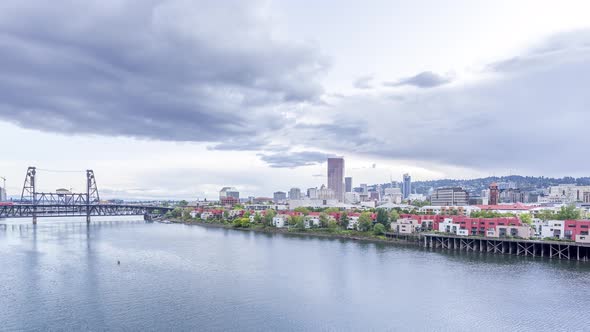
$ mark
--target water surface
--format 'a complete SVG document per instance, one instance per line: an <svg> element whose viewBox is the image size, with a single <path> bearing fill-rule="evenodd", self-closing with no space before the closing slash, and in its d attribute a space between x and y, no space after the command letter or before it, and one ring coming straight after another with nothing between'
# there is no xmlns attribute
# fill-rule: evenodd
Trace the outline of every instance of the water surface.
<svg viewBox="0 0 590 332"><path fill-rule="evenodd" d="M578 331L590 329L586 315L590 297L590 264L495 255L446 253L410 247L332 239L268 234L192 226L151 223L130 219L120 220L96 219L88 228L83 220L41 219L35 228L28 220L0 220L0 330L131 330L301 331L305 330L362 331L400 330L479 331L519 330Z"/></svg>

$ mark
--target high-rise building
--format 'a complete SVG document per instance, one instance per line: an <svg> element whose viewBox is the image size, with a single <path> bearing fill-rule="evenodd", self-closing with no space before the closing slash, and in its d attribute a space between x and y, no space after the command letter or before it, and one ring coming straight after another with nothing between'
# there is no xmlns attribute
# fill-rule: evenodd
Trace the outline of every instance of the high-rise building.
<svg viewBox="0 0 590 332"><path fill-rule="evenodd" d="M340 157L338 158L328 158L327 168L328 188L334 192L335 198L341 201L343 200L344 188L343 177L344 179L344 159Z"/></svg>
<svg viewBox="0 0 590 332"><path fill-rule="evenodd" d="M301 192L300 188L291 188L289 191L289 199L292 200L297 200L301 199Z"/></svg>
<svg viewBox="0 0 590 332"><path fill-rule="evenodd" d="M284 201L287 199L287 195L286 193L281 191L278 191L273 193L273 201L276 203Z"/></svg>
<svg viewBox="0 0 590 332"><path fill-rule="evenodd" d="M403 198L406 199L408 198L411 193L411 176L407 173L403 175Z"/></svg>
<svg viewBox="0 0 590 332"><path fill-rule="evenodd" d="M368 193L368 188L367 184L360 184L361 192L362 193L366 193L364 194Z"/></svg>
<svg viewBox="0 0 590 332"><path fill-rule="evenodd" d="M468 205L469 201L469 196L466 191L459 187L449 187L445 188L439 188L435 190L431 197L431 205L436 206L464 206Z"/></svg>
<svg viewBox="0 0 590 332"><path fill-rule="evenodd" d="M7 196L5 188L1 187L0 188L0 202L7 201Z"/></svg>
<svg viewBox="0 0 590 332"><path fill-rule="evenodd" d="M219 195L220 200L222 200L228 197L232 197L238 199L239 201L239 194L238 190L234 187L224 187L220 190Z"/></svg>
<svg viewBox="0 0 590 332"><path fill-rule="evenodd" d="M494 182L489 187L489 200L488 198L489 205L498 205L499 201L499 191L498 184Z"/></svg>
<svg viewBox="0 0 590 332"><path fill-rule="evenodd" d="M316 188L308 188L307 191L307 197L311 199L317 199L318 195L318 189Z"/></svg>
<svg viewBox="0 0 590 332"><path fill-rule="evenodd" d="M345 177L345 192L352 192L352 177Z"/></svg>

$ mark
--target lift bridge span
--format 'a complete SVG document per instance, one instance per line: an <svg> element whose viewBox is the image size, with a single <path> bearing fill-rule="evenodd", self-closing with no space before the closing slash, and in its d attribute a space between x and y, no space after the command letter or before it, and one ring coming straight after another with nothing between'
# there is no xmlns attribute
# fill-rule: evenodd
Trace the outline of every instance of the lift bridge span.
<svg viewBox="0 0 590 332"><path fill-rule="evenodd" d="M33 224L37 224L37 218L42 217L86 217L87 224L91 221L91 216L114 216L143 215L145 220L151 220L151 218L162 215L172 208L167 207L139 204L109 204L101 203L95 177L93 170L86 170L86 193L72 193L68 191L58 191L54 193L41 192L37 192L36 187L36 179L37 167L29 167L25 179L20 202L4 204L0 205L0 218L32 218Z"/></svg>

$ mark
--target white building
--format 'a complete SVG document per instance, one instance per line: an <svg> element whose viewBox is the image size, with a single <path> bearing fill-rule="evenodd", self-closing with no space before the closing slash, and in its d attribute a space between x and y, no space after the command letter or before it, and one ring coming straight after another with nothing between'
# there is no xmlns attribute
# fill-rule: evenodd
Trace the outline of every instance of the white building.
<svg viewBox="0 0 590 332"><path fill-rule="evenodd" d="M565 223L564 221L556 220L549 220L544 223L544 224L541 229L541 237L544 238L555 238L564 239L565 229Z"/></svg>
<svg viewBox="0 0 590 332"><path fill-rule="evenodd" d="M408 200L411 201L426 201L426 196L422 194L411 194L408 196Z"/></svg>
<svg viewBox="0 0 590 332"><path fill-rule="evenodd" d="M289 209L293 210L298 207L316 208L331 207L346 207L343 203L338 202L336 199L326 200L317 199L313 200L309 199L302 200L293 200L289 201Z"/></svg>
<svg viewBox="0 0 590 332"><path fill-rule="evenodd" d="M200 217L202 220L206 220L213 217L213 213L208 211L206 211L201 213Z"/></svg>
<svg viewBox="0 0 590 332"><path fill-rule="evenodd" d="M402 193L400 188L394 188L396 187L392 188L386 188L384 191L384 200L391 202L395 204L400 204L402 201Z"/></svg>
<svg viewBox="0 0 590 332"><path fill-rule="evenodd" d="M305 228L310 228L312 225L318 227L320 226L320 220L319 215L309 215L304 217Z"/></svg>
<svg viewBox="0 0 590 332"><path fill-rule="evenodd" d="M348 224L347 229L352 230L357 230L358 228L359 220L359 216L349 216L348 219Z"/></svg>
<svg viewBox="0 0 590 332"><path fill-rule="evenodd" d="M578 186L574 184L561 184L563 185L553 186L549 187L549 195L540 197L539 198L541 203L559 203L568 204L576 202L590 203L590 186Z"/></svg>
<svg viewBox="0 0 590 332"><path fill-rule="evenodd" d="M272 220L273 226L274 226L278 228L283 228L287 226L288 221L288 215L276 215L278 216L273 217L273 222Z"/></svg>
<svg viewBox="0 0 590 332"><path fill-rule="evenodd" d="M355 192L346 192L344 195L344 202L347 204L357 204L361 202L361 198L359 193Z"/></svg>
<svg viewBox="0 0 590 332"><path fill-rule="evenodd" d="M469 216L473 212L481 211L480 207L475 206L471 206L467 205L468 206L424 206L418 209L419 212L429 214L450 214L456 210L458 215L464 215Z"/></svg>
<svg viewBox="0 0 590 332"><path fill-rule="evenodd" d="M449 233L462 236L468 236L468 230L466 229L461 229L460 227L461 225L457 223L453 223L453 219L451 218L446 218L442 221L444 222L439 223L439 230L440 232Z"/></svg>

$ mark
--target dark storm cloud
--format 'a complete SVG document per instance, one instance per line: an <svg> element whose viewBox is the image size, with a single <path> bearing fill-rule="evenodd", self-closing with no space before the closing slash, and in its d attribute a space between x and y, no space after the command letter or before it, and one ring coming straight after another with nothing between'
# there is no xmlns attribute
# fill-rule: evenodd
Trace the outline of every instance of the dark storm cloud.
<svg viewBox="0 0 590 332"><path fill-rule="evenodd" d="M97 2L65 1L54 2L5 0L0 3L0 81L0 118L27 128L69 134L91 134L140 137L160 140L217 142L222 149L227 139L251 138L256 136L260 128L270 131L283 128L285 121L275 107L291 103L317 101L323 90L315 78L327 65L318 50L306 44L278 40L272 34L272 26L256 2L226 1L219 3L204 1L121 1L109 0Z"/></svg>
<svg viewBox="0 0 590 332"><path fill-rule="evenodd" d="M286 152L271 154L259 154L260 158L274 168L292 168L320 164L326 161L328 157L332 157L334 155L319 152L309 151L305 151L301 152Z"/></svg>
<svg viewBox="0 0 590 332"><path fill-rule="evenodd" d="M393 87L402 86L406 85L413 86L420 88L431 88L446 84L452 81L450 78L443 76L437 74L429 71L425 71L411 77L405 78L395 82L386 82L382 85Z"/></svg>

